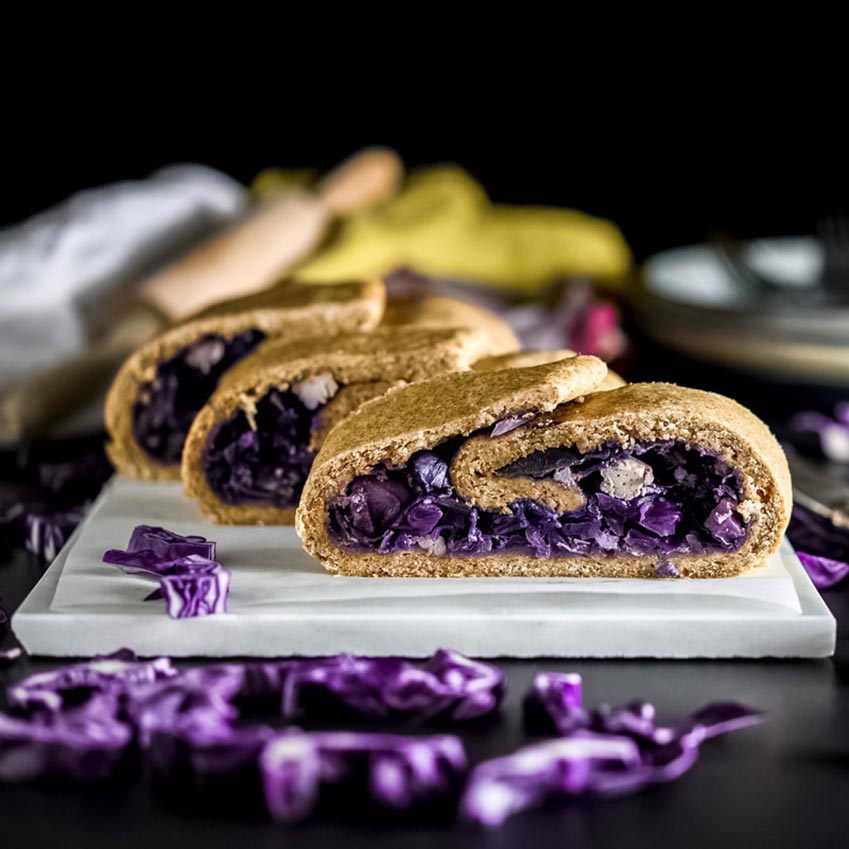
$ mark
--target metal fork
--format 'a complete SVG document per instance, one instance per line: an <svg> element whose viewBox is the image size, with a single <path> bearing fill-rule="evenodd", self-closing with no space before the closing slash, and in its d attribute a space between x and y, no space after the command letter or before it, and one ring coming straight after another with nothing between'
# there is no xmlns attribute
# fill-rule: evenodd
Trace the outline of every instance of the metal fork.
<svg viewBox="0 0 849 849"><path fill-rule="evenodd" d="M840 294L845 297L849 292L849 218L843 215L829 215L818 223L817 232L822 245L823 253L823 265L820 280L820 285L823 290L832 294Z"/></svg>
<svg viewBox="0 0 849 849"><path fill-rule="evenodd" d="M740 291L745 293L753 300L762 301L766 296L782 290L783 288L755 270L746 260L743 254L744 244L738 240L724 236L720 236L711 240L711 246L716 257L720 261L725 272Z"/></svg>

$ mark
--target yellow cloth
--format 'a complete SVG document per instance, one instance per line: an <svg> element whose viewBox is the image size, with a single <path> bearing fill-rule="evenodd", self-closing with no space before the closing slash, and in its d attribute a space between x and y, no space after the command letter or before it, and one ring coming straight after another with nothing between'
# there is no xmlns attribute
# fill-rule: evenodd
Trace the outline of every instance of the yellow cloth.
<svg viewBox="0 0 849 849"><path fill-rule="evenodd" d="M398 195L384 204L350 217L341 223L335 237L296 269L298 278L319 283L383 273L405 266L427 275L456 278L533 293L559 275L586 275L608 283L617 283L631 267L631 254L618 228L611 223L576 211L552 208L492 205L480 184L458 166L441 166L413 171ZM257 179L266 190L274 184L274 171L261 174Z"/></svg>
<svg viewBox="0 0 849 849"><path fill-rule="evenodd" d="M266 169L256 176L250 187L250 191L255 200L262 201L282 192L293 189L312 189L317 183L320 175L318 171L313 169L286 170L280 169Z"/></svg>

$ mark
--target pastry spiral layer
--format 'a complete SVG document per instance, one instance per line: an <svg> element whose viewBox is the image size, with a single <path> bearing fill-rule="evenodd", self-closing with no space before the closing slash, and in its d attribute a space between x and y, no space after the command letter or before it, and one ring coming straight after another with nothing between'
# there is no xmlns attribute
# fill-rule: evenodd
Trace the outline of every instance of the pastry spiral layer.
<svg viewBox="0 0 849 849"><path fill-rule="evenodd" d="M295 523L306 547L333 573L368 576L497 576L718 577L735 575L762 564L778 546L790 514L791 486L785 457L768 428L748 410L722 396L667 384L632 384L602 391L606 366L594 357L574 357L553 363L451 375L401 389L366 404L332 431L315 461Z"/></svg>
<svg viewBox="0 0 849 849"><path fill-rule="evenodd" d="M274 339L294 340L318 334L370 330L382 319L386 294L380 280L315 286L286 282L264 292L218 304L166 332L134 352L124 364L115 379L106 400L105 417L109 436L108 453L119 474L151 480L179 480L182 446L195 415L212 394L222 376L237 362L254 352L264 341Z"/></svg>
<svg viewBox="0 0 849 849"><path fill-rule="evenodd" d="M194 420L183 455L183 477L188 495L196 498L205 514L217 522L236 524L290 524L317 451L333 427L361 404L407 383L469 367L482 350L494 350L482 331L468 328L439 329L413 326L379 329L371 333L309 338L295 343L267 343L258 353L233 368Z"/></svg>

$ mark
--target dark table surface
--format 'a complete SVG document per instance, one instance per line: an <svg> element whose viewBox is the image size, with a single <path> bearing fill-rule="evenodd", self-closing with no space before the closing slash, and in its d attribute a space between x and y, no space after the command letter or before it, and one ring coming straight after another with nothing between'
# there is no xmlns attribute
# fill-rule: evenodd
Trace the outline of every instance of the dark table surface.
<svg viewBox="0 0 849 849"><path fill-rule="evenodd" d="M462 732L472 762L506 753L528 741L521 728L520 701L535 672L545 669L572 670L584 675L586 704L623 703L638 696L656 703L660 718L681 716L713 700L734 699L769 710L770 722L705 744L699 762L679 781L618 799L573 802L559 809L518 815L501 828L480 833L458 826L382 826L378 823L317 821L285 831L256 814L235 814L219 808L205 811L189 810L154 796L149 786L140 781L92 789L0 785L0 848L69 846L174 849L233 847L363 847L440 845L446 849L471 845L547 847L721 847L725 846L834 847L849 845L849 586L823 593L840 624L836 658L822 661L502 661L510 687L502 718L488 727ZM20 603L43 570L28 554L7 555L0 559L0 594L9 613ZM1 689L30 674L56 666L55 662L23 659L0 667Z"/></svg>

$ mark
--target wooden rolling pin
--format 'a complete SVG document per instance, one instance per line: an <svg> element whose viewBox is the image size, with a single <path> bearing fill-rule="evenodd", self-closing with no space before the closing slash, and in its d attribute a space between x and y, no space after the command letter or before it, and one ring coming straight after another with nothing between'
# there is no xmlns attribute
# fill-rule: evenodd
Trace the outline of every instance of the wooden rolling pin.
<svg viewBox="0 0 849 849"><path fill-rule="evenodd" d="M378 203L395 192L403 175L403 165L395 152L382 148L368 148L350 157L322 180L316 191L290 190L258 206L234 226L198 246L140 283L129 302L102 306L112 314L108 331L80 356L15 384L0 394L0 441L15 442L40 435L59 418L72 412L104 391L116 369L129 353L168 326L212 304L255 292L270 286L317 246L334 219Z"/></svg>
<svg viewBox="0 0 849 849"><path fill-rule="evenodd" d="M136 295L139 300L153 306L171 321L179 320L213 303L248 294L265 288L316 247L333 219L369 206L387 197L398 187L402 174L402 165L396 154L388 149L372 148L356 154L328 175L320 184L317 192L291 190L259 206L245 221L208 241L179 260L141 283Z"/></svg>

